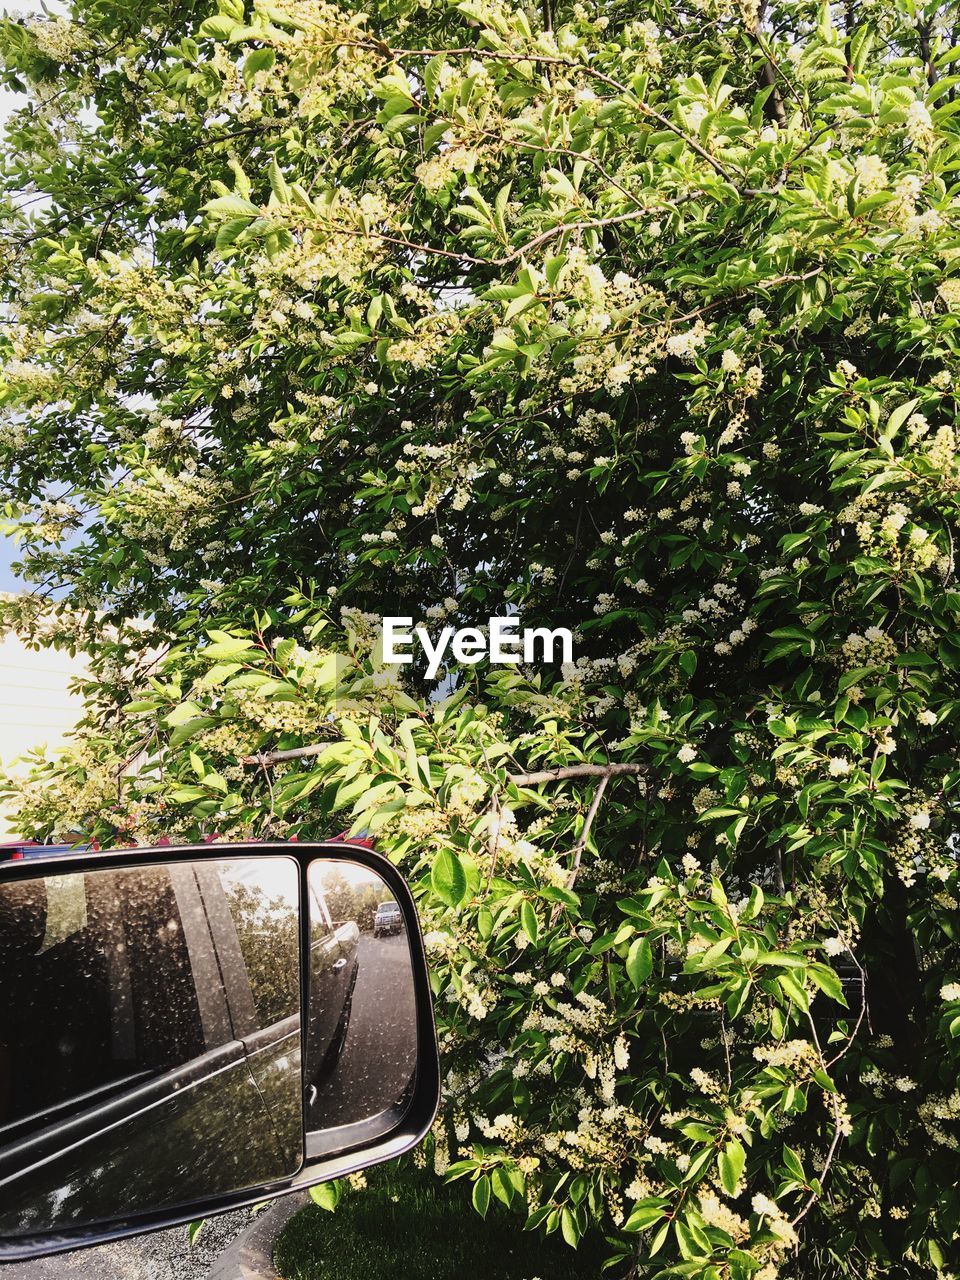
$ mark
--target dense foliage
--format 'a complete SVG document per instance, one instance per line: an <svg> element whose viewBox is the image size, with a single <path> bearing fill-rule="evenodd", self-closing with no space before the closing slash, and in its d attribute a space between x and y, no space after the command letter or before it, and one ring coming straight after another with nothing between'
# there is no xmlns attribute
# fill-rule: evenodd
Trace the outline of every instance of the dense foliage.
<svg viewBox="0 0 960 1280"><path fill-rule="evenodd" d="M5 508L34 591L3 605L7 626L90 654L89 717L71 751L10 786L27 832L119 841L213 833L317 836L363 826L414 879L427 928L448 1089L432 1152L438 1170L471 1179L480 1212L496 1197L571 1242L598 1227L639 1275L805 1280L952 1275L960 1216L960 929L955 838L960 600L957 577L960 249L955 4L918 10L910 0L854 0L833 8L798 0L612 0L516 9L496 0L220 1L217 14L188 0L76 0L71 19L7 20L0 33L5 82L28 95L10 126L1 186L6 311L0 440ZM383 614L464 626L505 612L578 631L575 664L451 669L438 693L415 668L382 668L376 637ZM317 752L276 761L269 752L309 746Z"/></svg>

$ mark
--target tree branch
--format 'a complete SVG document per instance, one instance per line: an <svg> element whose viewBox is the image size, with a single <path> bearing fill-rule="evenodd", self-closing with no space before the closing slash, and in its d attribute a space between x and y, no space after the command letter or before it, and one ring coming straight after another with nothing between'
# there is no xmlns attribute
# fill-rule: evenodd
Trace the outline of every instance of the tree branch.
<svg viewBox="0 0 960 1280"><path fill-rule="evenodd" d="M405 59L430 58L440 55L449 57L466 56L477 59L488 59L504 62L526 63L549 67L554 66L578 72L606 85L625 97L638 113L654 121L681 139L725 180L732 182L731 174L723 163L703 146L689 132L636 96L629 87L594 67L565 57L541 54L534 51L522 52L483 49L476 47L459 47L436 49L393 48L381 41L345 40L338 43L375 52L391 60L401 61Z"/></svg>
<svg viewBox="0 0 960 1280"><path fill-rule="evenodd" d="M787 116L778 83L778 68L770 50L763 39L762 24L766 8L766 2L760 4L755 25L748 33L759 50L763 58L762 77L765 84L770 88L771 92L765 104L765 111L783 129L787 124Z"/></svg>
<svg viewBox="0 0 960 1280"><path fill-rule="evenodd" d="M928 85L933 88L937 81L937 73L932 54L932 46L933 18L918 25L918 32L921 58Z"/></svg>
<svg viewBox="0 0 960 1280"><path fill-rule="evenodd" d="M302 747L264 752L260 752L240 757L240 763L246 765L253 765L266 766L289 760L315 757L319 755L330 746L329 742L317 743Z"/></svg>
<svg viewBox="0 0 960 1280"><path fill-rule="evenodd" d="M597 778L608 779L615 776L628 775L638 776L647 772L647 765L631 762L615 762L606 764L583 764L564 766L525 773L508 774L508 781L518 786L531 786L544 783L575 778Z"/></svg>
<svg viewBox="0 0 960 1280"><path fill-rule="evenodd" d="M507 774L507 781L517 786L533 786L538 784L577 778L596 778L606 780L613 777L628 775L636 777L647 772L647 766L636 762L613 762L604 764L584 763L528 772ZM317 757L326 749L331 743L316 743L301 747L250 754L240 758L240 764L265 766L291 760ZM596 806L602 793L601 786L588 815L588 824L585 828L585 833L589 831L589 825L592 821Z"/></svg>

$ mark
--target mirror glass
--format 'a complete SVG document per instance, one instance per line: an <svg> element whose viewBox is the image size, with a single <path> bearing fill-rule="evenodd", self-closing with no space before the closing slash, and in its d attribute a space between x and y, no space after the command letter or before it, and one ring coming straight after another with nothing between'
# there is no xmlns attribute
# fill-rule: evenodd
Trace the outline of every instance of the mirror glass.
<svg viewBox="0 0 960 1280"><path fill-rule="evenodd" d="M37 878L0 883L0 1236L13 1237L58 1231L157 1210L290 1177L300 1170L304 1159L300 1038L299 868L291 858L248 856L122 869L103 867L77 874L37 874Z"/></svg>
<svg viewBox="0 0 960 1280"><path fill-rule="evenodd" d="M408 1109L414 1089L418 1047L413 965L405 920L396 898L378 873L348 861L324 859L310 863L307 876L311 940L309 1018L304 1065L306 1148L308 1158L345 1150L395 1127Z"/></svg>

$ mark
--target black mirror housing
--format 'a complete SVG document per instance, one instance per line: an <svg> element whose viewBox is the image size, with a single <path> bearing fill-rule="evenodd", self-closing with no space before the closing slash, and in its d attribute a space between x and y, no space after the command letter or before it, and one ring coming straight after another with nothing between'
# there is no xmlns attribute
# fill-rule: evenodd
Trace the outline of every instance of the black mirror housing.
<svg viewBox="0 0 960 1280"><path fill-rule="evenodd" d="M414 900L402 876L388 860L361 844L335 842L219 843L71 854L0 865L0 1262L36 1257L181 1224L309 1187L399 1156L421 1142L434 1120L439 1100L439 1063L427 966Z"/></svg>

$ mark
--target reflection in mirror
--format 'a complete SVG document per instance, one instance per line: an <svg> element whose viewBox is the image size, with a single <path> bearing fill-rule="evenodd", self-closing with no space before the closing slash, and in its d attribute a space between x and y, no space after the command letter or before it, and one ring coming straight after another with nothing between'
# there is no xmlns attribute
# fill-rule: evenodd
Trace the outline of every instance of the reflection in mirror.
<svg viewBox="0 0 960 1280"><path fill-rule="evenodd" d="M378 873L345 860L313 861L308 870L311 946L309 1027L305 1049L305 1095L306 1145L308 1158L344 1149L394 1128L407 1110L414 1086L418 1046L413 969L405 919L396 898Z"/></svg>
<svg viewBox="0 0 960 1280"><path fill-rule="evenodd" d="M303 1163L300 1053L299 872L290 858L237 858L43 876L0 884L0 1235L9 1237L91 1224L253 1187L295 1174Z"/></svg>

